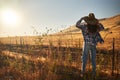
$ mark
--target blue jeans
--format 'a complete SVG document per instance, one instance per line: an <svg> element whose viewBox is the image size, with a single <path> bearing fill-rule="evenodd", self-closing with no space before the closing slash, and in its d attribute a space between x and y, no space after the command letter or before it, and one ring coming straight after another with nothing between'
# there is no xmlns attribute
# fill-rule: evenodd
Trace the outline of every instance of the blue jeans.
<svg viewBox="0 0 120 80"><path fill-rule="evenodd" d="M85 71L87 60L88 53L90 52L90 56L92 64L92 72L94 76L96 73L96 45L91 45L88 43L84 43L83 51L82 58L82 73L86 72Z"/></svg>

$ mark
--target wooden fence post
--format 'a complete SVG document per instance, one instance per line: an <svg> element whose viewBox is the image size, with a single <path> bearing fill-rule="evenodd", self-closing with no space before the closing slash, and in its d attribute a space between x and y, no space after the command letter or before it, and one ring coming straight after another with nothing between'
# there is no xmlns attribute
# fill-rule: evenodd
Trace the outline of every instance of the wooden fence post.
<svg viewBox="0 0 120 80"><path fill-rule="evenodd" d="M20 41L21 51L22 54L22 37L20 37Z"/></svg>
<svg viewBox="0 0 120 80"><path fill-rule="evenodd" d="M115 38L113 38L113 42L112 47L113 45L113 49L112 53L113 51L112 56L112 76L114 76L114 69L115 67L114 62L115 64L114 60L115 62L114 56L115 58L115 52L114 54L115 46L114 48L115 44Z"/></svg>

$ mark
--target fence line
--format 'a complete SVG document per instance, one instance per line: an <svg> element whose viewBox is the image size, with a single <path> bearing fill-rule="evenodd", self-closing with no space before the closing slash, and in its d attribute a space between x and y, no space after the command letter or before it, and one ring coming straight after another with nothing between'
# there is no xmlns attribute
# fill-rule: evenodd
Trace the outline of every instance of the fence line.
<svg viewBox="0 0 120 80"><path fill-rule="evenodd" d="M120 64L120 54L118 50L120 49L120 38L112 38L105 40L105 43L101 45L98 45L98 47L99 49L102 45L104 50L105 49L107 51L100 53L102 52L98 52L99 54L97 56L98 62L98 66L100 65L106 69L109 67L111 68L111 75L113 76L117 76L115 75L120 74L120 68L119 70ZM60 39L55 41L49 40L48 41L46 44L46 45L51 47L52 46L56 46L58 51L56 52L61 53L63 52L61 51L60 52L60 47L64 47L68 48L71 47L76 48L82 48L83 41L79 38L77 39L72 39L62 40ZM19 45L21 46L17 46L21 48L21 53L24 47L25 49L24 45L27 45L24 40L26 40L21 38L20 39L20 43L16 38L16 44L15 44L16 46ZM12 43L13 42L11 38L10 39L10 49L11 51L13 46L14 47ZM77 53L79 53L79 51L75 52L74 51L71 51L70 53L72 57L73 53L74 52L74 54ZM51 53L53 49L54 48L50 48ZM65 53L69 53L69 51L69 49L68 50L68 51L64 52ZM103 61L101 62L98 61L102 60L101 57L103 58ZM89 69L90 67L90 58L89 60ZM38 47L39 45L42 46L46 43L41 44L43 45L39 44ZM73 60L76 61L78 60ZM101 68L100 66L99 68ZM106 65L108 66L105 66ZM112 66L109 66L110 65Z"/></svg>

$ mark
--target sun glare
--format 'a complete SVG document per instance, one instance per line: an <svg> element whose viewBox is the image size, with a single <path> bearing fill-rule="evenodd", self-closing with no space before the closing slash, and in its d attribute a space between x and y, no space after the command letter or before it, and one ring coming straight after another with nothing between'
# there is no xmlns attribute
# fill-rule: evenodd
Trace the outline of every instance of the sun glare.
<svg viewBox="0 0 120 80"><path fill-rule="evenodd" d="M19 17L17 13L15 11L11 10L6 10L2 11L2 23L5 25L15 25L19 23Z"/></svg>

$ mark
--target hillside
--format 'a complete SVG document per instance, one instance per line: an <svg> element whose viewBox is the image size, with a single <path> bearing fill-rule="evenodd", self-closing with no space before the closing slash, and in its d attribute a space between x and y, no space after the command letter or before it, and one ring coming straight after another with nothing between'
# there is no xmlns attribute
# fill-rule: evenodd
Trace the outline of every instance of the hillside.
<svg viewBox="0 0 120 80"><path fill-rule="evenodd" d="M99 19L99 22L103 24L105 28L104 32L108 31L119 32L120 30L120 14L109 18ZM77 27L76 29L75 25L71 26L70 27L66 29L61 31L60 33L77 33L81 32Z"/></svg>
<svg viewBox="0 0 120 80"><path fill-rule="evenodd" d="M43 36L22 36L12 37L0 38L0 43L7 44L22 44L37 45L41 44L46 45L52 45L57 46L59 45L64 46L68 46L66 47L71 46L73 47L78 46L82 46L83 41L83 37L81 33L81 30L80 30L73 25L74 26L70 26L70 27L59 32L54 34ZM116 41L117 45L115 45L119 48L120 43L119 39L120 41L120 15L118 15L108 18L101 19L99 20L101 24L102 22L103 26L104 24L105 30L100 32L101 35L105 42L104 44L105 45L99 46L101 47L103 46L104 50L106 48L108 49L113 47L111 47L113 39L114 38L116 38Z"/></svg>

